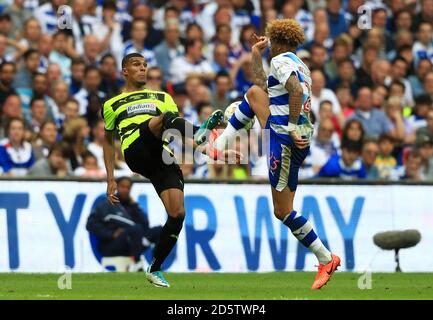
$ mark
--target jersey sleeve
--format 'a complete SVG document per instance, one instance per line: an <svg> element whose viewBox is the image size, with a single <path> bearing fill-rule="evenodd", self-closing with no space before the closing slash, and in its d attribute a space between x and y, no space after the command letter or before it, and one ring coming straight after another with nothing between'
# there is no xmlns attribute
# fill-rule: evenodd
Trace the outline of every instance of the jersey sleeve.
<svg viewBox="0 0 433 320"><path fill-rule="evenodd" d="M298 70L297 66L295 62L288 58L282 57L276 57L271 60L271 74L284 86L286 83L288 79L292 74L293 73L297 74Z"/></svg>
<svg viewBox="0 0 433 320"><path fill-rule="evenodd" d="M111 131L115 129L115 122L116 116L111 106L108 101L104 103L102 110L102 116L104 120L105 126L105 130L110 131Z"/></svg>
<svg viewBox="0 0 433 320"><path fill-rule="evenodd" d="M169 111L177 113L179 112L178 108L176 104L171 96L172 95L166 94L165 99L165 111Z"/></svg>

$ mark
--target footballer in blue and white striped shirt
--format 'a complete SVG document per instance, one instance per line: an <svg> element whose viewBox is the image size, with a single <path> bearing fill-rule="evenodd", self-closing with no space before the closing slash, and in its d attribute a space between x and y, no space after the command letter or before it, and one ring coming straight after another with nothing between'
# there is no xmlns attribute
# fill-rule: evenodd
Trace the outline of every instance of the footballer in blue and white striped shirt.
<svg viewBox="0 0 433 320"><path fill-rule="evenodd" d="M269 173L269 180L271 184L275 216L285 224L302 244L314 253L319 262L318 273L311 289L319 289L328 282L331 276L340 264L340 258L328 251L315 232L310 222L299 213L293 210L293 202L298 182L298 172L301 165L307 155L313 131L313 127L309 115L310 109L311 83L310 70L295 53L297 47L305 41L305 37L302 27L293 19L272 20L268 25L266 31L266 36L255 36L256 42L252 49L253 60L252 66L255 77L254 85L248 90L243 99L229 120L226 129L215 141L213 145L217 150L222 151L238 131L249 125L255 115L263 129L268 129L269 139L268 161ZM270 76L266 76L262 63L262 54L269 44L271 60Z"/></svg>

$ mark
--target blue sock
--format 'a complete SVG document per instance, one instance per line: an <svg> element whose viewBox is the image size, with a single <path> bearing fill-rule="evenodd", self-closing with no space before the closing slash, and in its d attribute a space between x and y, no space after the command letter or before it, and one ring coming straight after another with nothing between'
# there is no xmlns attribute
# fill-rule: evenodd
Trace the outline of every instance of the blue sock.
<svg viewBox="0 0 433 320"><path fill-rule="evenodd" d="M326 248L318 237L316 233L315 233L311 224L307 219L295 211L293 211L283 219L283 223L290 228L293 235L306 247L315 254L321 264L328 264L331 260L331 254Z"/></svg>

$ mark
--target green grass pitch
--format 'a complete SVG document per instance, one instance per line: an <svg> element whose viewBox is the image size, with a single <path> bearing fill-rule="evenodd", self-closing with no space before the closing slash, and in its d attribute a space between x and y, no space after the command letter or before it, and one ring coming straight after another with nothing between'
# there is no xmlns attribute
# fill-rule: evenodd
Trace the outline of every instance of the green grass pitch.
<svg viewBox="0 0 433 320"><path fill-rule="evenodd" d="M172 288L156 288L146 281L143 273L122 273L72 274L71 279L72 289L58 290L58 279L61 274L40 274L0 273L0 300L9 299L139 299L168 300L187 299L208 300L231 299L235 300L254 299L264 300L281 299L312 299L316 300L329 299L433 299L433 273L372 273L372 288L363 290L358 289L358 280L361 274L344 272L336 272L330 282L321 291L312 291L310 288L316 273L302 272L275 272L273 273L252 273L234 274L212 273L167 273L166 276Z"/></svg>

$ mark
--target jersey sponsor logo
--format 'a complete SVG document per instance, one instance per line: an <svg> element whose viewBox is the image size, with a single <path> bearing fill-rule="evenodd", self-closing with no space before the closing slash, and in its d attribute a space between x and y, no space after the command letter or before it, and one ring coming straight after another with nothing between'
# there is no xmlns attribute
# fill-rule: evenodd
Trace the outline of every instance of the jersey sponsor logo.
<svg viewBox="0 0 433 320"><path fill-rule="evenodd" d="M145 113L152 114L156 113L156 105L152 103L144 103L140 104L136 104L126 107L126 110L128 115L133 114L140 114Z"/></svg>

